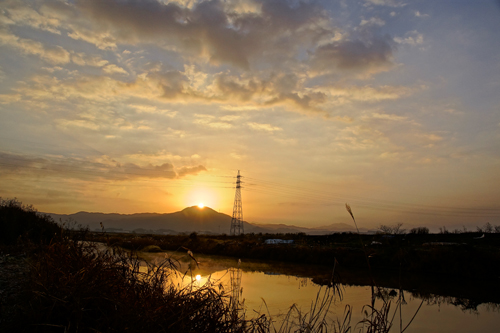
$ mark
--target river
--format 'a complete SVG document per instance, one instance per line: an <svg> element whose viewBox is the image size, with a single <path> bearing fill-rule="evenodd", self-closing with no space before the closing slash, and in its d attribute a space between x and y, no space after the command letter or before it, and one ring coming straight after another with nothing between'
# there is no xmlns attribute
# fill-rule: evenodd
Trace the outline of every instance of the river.
<svg viewBox="0 0 500 333"><path fill-rule="evenodd" d="M149 262L162 261L165 257L174 258L180 262L178 278L181 285L191 284L197 288L208 282L223 286L228 290L238 290L231 295L238 299L242 311L248 319L264 313L272 316L276 321L277 329L293 303L304 313L309 312L318 295L323 295L327 287L319 285L332 276L333 269L317 266L285 264L246 260L241 262L233 258L201 255L194 256L198 264L184 252L141 253L142 257ZM423 293L417 290L400 290L385 286L381 281L381 290L386 300L391 302L390 315L393 325L391 332L399 332L415 317L405 332L498 332L500 325L500 304L495 302L480 302L444 293ZM340 294L336 293L327 316L327 321L342 320L346 305L350 306L352 316L350 321L354 331L359 332L361 327L358 323L364 319L363 311L372 301L372 293L370 285L344 281L339 286ZM374 298L375 308L380 309L383 303L381 296ZM403 304L401 309L397 308L398 300Z"/></svg>

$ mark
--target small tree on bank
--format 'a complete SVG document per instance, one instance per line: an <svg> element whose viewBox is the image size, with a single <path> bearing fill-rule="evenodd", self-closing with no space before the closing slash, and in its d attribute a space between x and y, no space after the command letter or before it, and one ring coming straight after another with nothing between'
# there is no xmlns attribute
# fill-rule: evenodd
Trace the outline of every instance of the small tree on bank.
<svg viewBox="0 0 500 333"><path fill-rule="evenodd" d="M377 231L378 234L395 235L401 235L406 234L406 229L402 229L403 223L396 223L398 224L392 226L384 225L380 225L380 226Z"/></svg>
<svg viewBox="0 0 500 333"><path fill-rule="evenodd" d="M425 227L418 227L416 228L412 228L409 233L409 234L420 235L425 235L429 234L429 228Z"/></svg>

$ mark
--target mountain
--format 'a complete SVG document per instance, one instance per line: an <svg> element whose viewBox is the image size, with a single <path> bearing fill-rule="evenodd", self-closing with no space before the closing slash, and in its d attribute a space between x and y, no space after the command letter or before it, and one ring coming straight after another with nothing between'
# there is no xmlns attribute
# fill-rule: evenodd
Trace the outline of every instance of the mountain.
<svg viewBox="0 0 500 333"><path fill-rule="evenodd" d="M160 233L176 233L185 232L218 233L229 233L229 229L231 217L225 214L219 213L208 207L201 208L193 206L178 212L165 214L149 213L127 214L111 214L97 213L79 212L75 214L64 215L56 214L48 214L57 221L69 221L73 224L72 220L83 226L87 226L92 230L101 230L101 222L106 230L117 231L121 230L126 231L140 230L147 231L160 231Z"/></svg>
<svg viewBox="0 0 500 333"><path fill-rule="evenodd" d="M193 206L174 213L161 214L153 213L123 214L114 214L80 212L73 214L48 214L56 221L67 222L71 227L80 225L85 227L88 226L90 230L101 230L101 223L107 231L123 232L154 233L167 234L188 233L195 232L207 234L213 234L230 233L231 216L216 211L208 207L200 208L197 206ZM288 233L327 234L334 232L349 231L354 231L354 228L346 224L339 223L317 228L310 228L300 227L282 224L252 224L245 221L243 226L245 233Z"/></svg>

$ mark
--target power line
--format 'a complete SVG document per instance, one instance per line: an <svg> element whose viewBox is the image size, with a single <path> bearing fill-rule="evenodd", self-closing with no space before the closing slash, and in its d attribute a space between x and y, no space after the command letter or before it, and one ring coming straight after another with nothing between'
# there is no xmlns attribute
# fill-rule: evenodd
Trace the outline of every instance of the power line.
<svg viewBox="0 0 500 333"><path fill-rule="evenodd" d="M251 192L270 195L277 195L292 198L297 198L304 202L309 202L321 205L343 204L345 201L356 202L359 207L375 210L391 212L413 214L484 217L495 217L500 215L500 208L452 207L398 202L341 194L341 193L292 185L250 177L244 177L248 180L243 188L241 178L239 187ZM65 163L49 165L50 161L55 158L48 159L39 157L39 159L27 159L31 163L38 163L43 166L23 165L1 161L0 165L11 167L13 172L19 169L42 171L46 172L46 177L68 177L84 181L107 180L103 186L136 187L149 186L142 184L111 184L110 181L148 182L156 184L148 187L169 188L176 187L180 188L204 185L211 188L236 188L232 186L226 186L226 184L234 184L234 182L221 180L235 176L206 174L205 176L223 179L219 180L196 180L185 178L170 178L159 175L148 175L149 171L158 174L158 169L144 168L139 166L141 173L119 170L125 166L112 166L106 170L107 165L98 166L94 168L88 168ZM27 161L21 157L11 155L3 157L15 161ZM67 182L61 181L36 179L37 182L54 183L58 184ZM168 182L168 184L156 185L159 179ZM83 163L77 159L69 159L73 163ZM68 159L56 157L55 159L64 162ZM6 178L2 179L14 181L19 179Z"/></svg>

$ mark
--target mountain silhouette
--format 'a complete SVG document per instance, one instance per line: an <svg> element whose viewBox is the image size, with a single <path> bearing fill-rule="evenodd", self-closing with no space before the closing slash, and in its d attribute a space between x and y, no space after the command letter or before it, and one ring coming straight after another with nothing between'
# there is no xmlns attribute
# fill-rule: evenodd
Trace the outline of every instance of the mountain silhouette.
<svg viewBox="0 0 500 333"><path fill-rule="evenodd" d="M208 233L225 233L229 234L231 220L231 216L216 211L208 207L199 208L198 206L193 206L184 209L178 212L162 214L152 213L122 214L112 214L81 212L73 214L49 214L54 220L76 225L88 226L90 230L101 230L101 223L106 230L113 231L123 230L124 231L132 231L136 230L144 232L149 231L153 231L157 233L187 233L191 232ZM245 222L243 227L250 225Z"/></svg>
<svg viewBox="0 0 500 333"><path fill-rule="evenodd" d="M230 234L231 216L216 211L206 206L202 208L193 205L178 212L161 214L155 213L116 214L80 212L73 214L48 214L57 222L69 224L72 228L79 225L86 227L93 231L101 231L101 222L106 231L149 233L169 234L188 233L195 232L205 234ZM339 223L317 228L308 228L282 224L256 224L245 222L243 224L245 233L296 233L303 232L309 234L326 234L334 232L348 231L352 231L355 229L347 224Z"/></svg>

